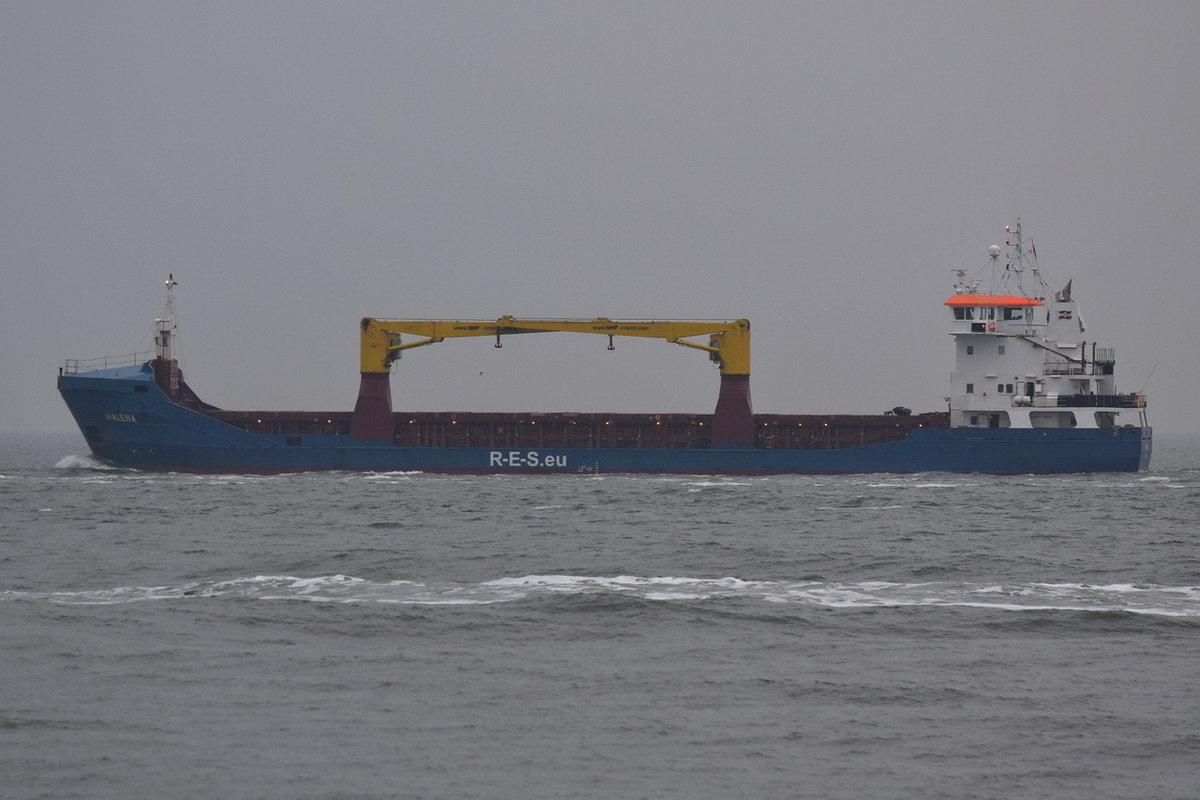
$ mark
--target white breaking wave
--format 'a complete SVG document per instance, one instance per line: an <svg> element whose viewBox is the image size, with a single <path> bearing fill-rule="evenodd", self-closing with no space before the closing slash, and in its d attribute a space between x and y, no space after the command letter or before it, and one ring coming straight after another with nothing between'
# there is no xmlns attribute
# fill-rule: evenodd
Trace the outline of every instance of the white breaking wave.
<svg viewBox="0 0 1200 800"><path fill-rule="evenodd" d="M187 601L232 598L269 601L296 600L313 602L412 605L472 605L506 603L551 596L618 595L659 602L743 600L763 603L834 608L941 607L981 608L1018 611L1054 611L1125 612L1153 615L1200 618L1200 587L1119 584L1093 585L1074 583L975 584L948 582L901 583L880 581L848 582L794 582L745 580L733 577L709 578L618 576L533 575L503 578L471 584L408 581L372 581L340 574L312 577L269 575L170 586L130 587L77 591L42 592L0 591L0 600L37 600L70 605L106 605L168 600Z"/></svg>
<svg viewBox="0 0 1200 800"><path fill-rule="evenodd" d="M689 487L706 488L713 487L720 488L754 486L752 482L746 481L724 480L695 480L693 481L683 481L681 485Z"/></svg>
<svg viewBox="0 0 1200 800"><path fill-rule="evenodd" d="M369 481L378 481L376 480L388 481L400 478L408 479L414 476L425 474L419 470L397 470L393 471L373 471L351 476L356 479L361 479Z"/></svg>
<svg viewBox="0 0 1200 800"><path fill-rule="evenodd" d="M55 469L76 470L115 470L119 468L105 463L88 454L81 455L67 455L60 459L55 465Z"/></svg>

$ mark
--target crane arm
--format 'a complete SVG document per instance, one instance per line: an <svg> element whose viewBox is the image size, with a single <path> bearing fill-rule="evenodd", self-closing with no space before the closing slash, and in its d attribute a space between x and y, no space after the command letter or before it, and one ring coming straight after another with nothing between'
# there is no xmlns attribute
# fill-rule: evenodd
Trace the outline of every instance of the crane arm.
<svg viewBox="0 0 1200 800"><path fill-rule="evenodd" d="M493 321L447 320L382 320L366 317L361 320L361 373L388 373L391 363L404 350L441 342L448 338L496 336L498 346L500 336L525 333L570 332L663 339L668 342L708 352L719 367L722 375L750 375L750 323L745 319L709 321L640 321L612 320L602 317L589 320L549 320L521 319L505 316ZM400 334L415 335L423 338L408 342L401 342ZM707 343L690 340L701 336L708 336Z"/></svg>

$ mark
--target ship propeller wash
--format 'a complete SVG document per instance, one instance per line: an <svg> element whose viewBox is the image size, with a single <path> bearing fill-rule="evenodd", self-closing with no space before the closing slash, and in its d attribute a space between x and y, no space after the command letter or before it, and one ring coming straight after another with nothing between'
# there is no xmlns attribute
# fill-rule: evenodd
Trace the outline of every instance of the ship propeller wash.
<svg viewBox="0 0 1200 800"><path fill-rule="evenodd" d="M360 389L354 411L229 411L202 402L184 380L175 353L174 276L167 279L167 312L157 322L155 353L118 359L69 360L58 376L58 387L94 455L111 464L142 469L202 472L281 472L315 470L411 470L470 473L579 473L612 472L731 474L910 472L1055 473L1145 470L1153 444L1144 394L1119 394L1115 382L1115 351L1089 340L1069 283L1052 293L1037 268L1036 251L1024 245L1019 222L1005 229L1007 252L995 244L979 278L957 269L958 283L947 301L956 353L946 410L915 414L901 406L879 415L819 414L754 414L750 396L750 325L747 320L701 321L560 320L505 317L486 321L361 319ZM499 347L507 335L554 332L588 333L603 336L653 338L700 351L719 368L720 381L714 413L414 412L393 410L389 373L402 351L459 338L493 338Z"/></svg>

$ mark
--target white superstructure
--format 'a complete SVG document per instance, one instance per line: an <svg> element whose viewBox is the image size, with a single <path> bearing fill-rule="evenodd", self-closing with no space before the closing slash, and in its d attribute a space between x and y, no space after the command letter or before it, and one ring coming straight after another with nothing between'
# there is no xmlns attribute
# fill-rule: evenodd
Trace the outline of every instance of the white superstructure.
<svg viewBox="0 0 1200 800"><path fill-rule="evenodd" d="M950 427L1001 428L1109 428L1126 425L1147 426L1145 397L1139 394L1118 394L1115 383L1115 350L1086 339L1086 329L1068 283L1052 295L1038 270L1035 247L1024 248L1019 219L1015 226L1005 226L1007 254L1002 264L1002 248L994 244L989 250L987 290L979 289L983 279L964 280L965 271L956 270L955 294L945 302L952 314L956 353L955 368L951 376Z"/></svg>

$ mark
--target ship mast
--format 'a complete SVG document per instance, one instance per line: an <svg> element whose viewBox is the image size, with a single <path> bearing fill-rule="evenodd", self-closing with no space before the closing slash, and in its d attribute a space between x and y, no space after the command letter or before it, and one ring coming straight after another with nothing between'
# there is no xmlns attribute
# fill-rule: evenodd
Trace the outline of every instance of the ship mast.
<svg viewBox="0 0 1200 800"><path fill-rule="evenodd" d="M156 319L157 332L155 337L156 353L156 358L165 361L175 361L175 342L176 329L174 295L173 290L178 284L171 273L165 281L166 293L166 300L163 318Z"/></svg>
<svg viewBox="0 0 1200 800"><path fill-rule="evenodd" d="M1024 246L1020 217L1013 226L1005 226L1005 244L1009 249L1007 260L998 282L995 281L995 269L999 254L999 248L993 245L989 250L993 271L993 280L996 293L1007 293L1034 299L1045 300L1049 292L1049 288L1042 276L1038 267L1036 249L1031 240L1028 251ZM1035 285L1027 288L1025 284L1026 269L1035 277Z"/></svg>

